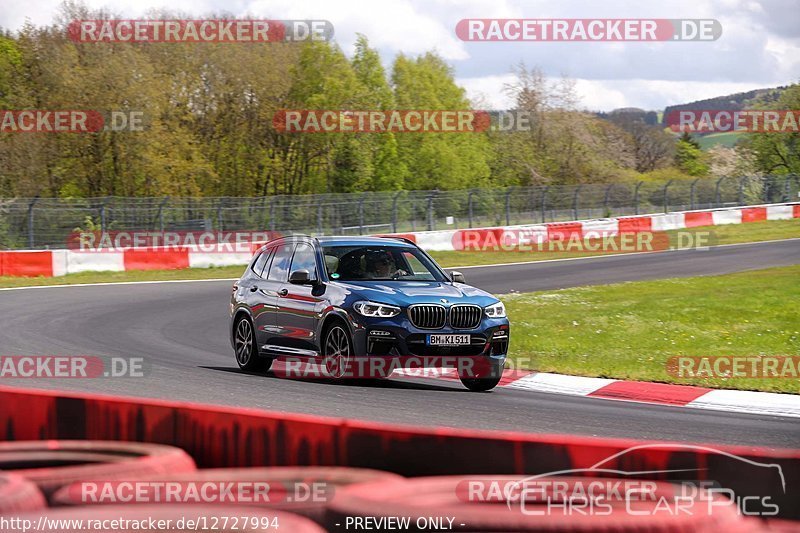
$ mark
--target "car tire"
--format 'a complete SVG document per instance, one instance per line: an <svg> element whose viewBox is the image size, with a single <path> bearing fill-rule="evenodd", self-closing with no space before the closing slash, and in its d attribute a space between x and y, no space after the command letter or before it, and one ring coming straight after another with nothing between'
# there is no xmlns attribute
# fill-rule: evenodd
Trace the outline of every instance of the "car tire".
<svg viewBox="0 0 800 533"><path fill-rule="evenodd" d="M504 369L504 365L492 364L485 377L468 377L460 376L460 379L463 385L471 392L485 392L493 389L498 385L502 378Z"/></svg>
<svg viewBox="0 0 800 533"><path fill-rule="evenodd" d="M341 322L337 320L327 327L324 334L322 347L323 361L323 365L327 376L335 380L340 380L346 376L348 372L348 367L353 357L354 348L352 339L345 325Z"/></svg>
<svg viewBox="0 0 800 533"><path fill-rule="evenodd" d="M125 480L141 476L159 476L167 473L192 472L196 470L195 462L184 450L172 446L133 442L64 440L50 441L16 441L0 443L0 470L13 470L13 473L36 484L41 492L48 498L61 487L77 481L102 481Z"/></svg>
<svg viewBox="0 0 800 533"><path fill-rule="evenodd" d="M44 496L33 482L31 482L22 477L7 473L0 473L0 516L6 515L17 514L21 512L33 511L47 507L47 503Z"/></svg>
<svg viewBox="0 0 800 533"><path fill-rule="evenodd" d="M251 319L245 315L241 315L235 323L233 333L235 357L239 368L247 371L264 372L268 371L272 364L272 358L260 357L257 344L255 337L255 330Z"/></svg>

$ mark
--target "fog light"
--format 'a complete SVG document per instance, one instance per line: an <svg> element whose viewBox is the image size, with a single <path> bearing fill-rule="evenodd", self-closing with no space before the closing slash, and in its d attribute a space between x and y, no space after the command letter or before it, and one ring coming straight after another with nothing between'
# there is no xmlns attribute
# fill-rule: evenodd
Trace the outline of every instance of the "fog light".
<svg viewBox="0 0 800 533"><path fill-rule="evenodd" d="M393 336L392 332L380 330L372 330L370 333L371 336L388 337L389 337Z"/></svg>

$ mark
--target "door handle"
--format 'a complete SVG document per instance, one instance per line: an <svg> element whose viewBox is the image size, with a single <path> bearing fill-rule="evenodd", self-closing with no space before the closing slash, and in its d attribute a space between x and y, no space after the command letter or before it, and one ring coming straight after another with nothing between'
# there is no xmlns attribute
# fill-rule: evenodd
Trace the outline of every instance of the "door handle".
<svg viewBox="0 0 800 533"><path fill-rule="evenodd" d="M251 292L255 292L258 291L258 287L256 286L251 286L250 289Z"/></svg>
<svg viewBox="0 0 800 533"><path fill-rule="evenodd" d="M278 295L282 297L287 296L289 291L285 288L282 289L278 291Z"/></svg>

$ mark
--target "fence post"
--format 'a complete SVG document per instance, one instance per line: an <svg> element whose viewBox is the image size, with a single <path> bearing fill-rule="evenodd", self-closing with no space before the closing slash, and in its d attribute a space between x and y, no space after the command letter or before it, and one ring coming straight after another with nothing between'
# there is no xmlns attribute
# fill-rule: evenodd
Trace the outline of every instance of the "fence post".
<svg viewBox="0 0 800 533"><path fill-rule="evenodd" d="M795 176L792 174L788 174L785 179L784 190L784 196L783 194L782 202L789 202L790 200L790 189L791 179Z"/></svg>
<svg viewBox="0 0 800 533"><path fill-rule="evenodd" d="M318 235L323 235L323 202L319 202L317 210L317 231Z"/></svg>
<svg viewBox="0 0 800 533"><path fill-rule="evenodd" d="M468 211L469 229L473 228L473 197L475 193L475 190L470 190L468 194Z"/></svg>
<svg viewBox="0 0 800 533"><path fill-rule="evenodd" d="M700 178L696 178L691 184L690 189L690 210L694 210L695 208L695 193L696 185Z"/></svg>
<svg viewBox="0 0 800 533"><path fill-rule="evenodd" d="M715 207L719 208L721 203L720 187L721 183L725 178L726 177L722 177L717 180L715 187Z"/></svg>
<svg viewBox="0 0 800 533"><path fill-rule="evenodd" d="M512 189L512 187L508 187L505 197L505 205L506 221L506 225L510 227L510 201Z"/></svg>
<svg viewBox="0 0 800 533"><path fill-rule="evenodd" d="M100 209L101 229L101 233L105 234L107 232L106 209L106 205L108 201L108 197L104 197Z"/></svg>
<svg viewBox="0 0 800 533"><path fill-rule="evenodd" d="M164 231L164 222L163 209L170 197L165 195L159 205L158 215L159 223L159 229L162 234Z"/></svg>
<svg viewBox="0 0 800 533"><path fill-rule="evenodd" d="M434 227L433 201L434 199L435 191L429 194L427 200L427 227L428 231L433 231Z"/></svg>
<svg viewBox="0 0 800 533"><path fill-rule="evenodd" d="M224 200L225 199L220 199L219 203L217 205L217 219L218 231L223 231L223 220L222 207Z"/></svg>
<svg viewBox="0 0 800 533"><path fill-rule="evenodd" d="M635 189L634 197L635 211L635 215L639 215L639 191L641 186L644 182L643 181L639 181L636 186Z"/></svg>
<svg viewBox="0 0 800 533"><path fill-rule="evenodd" d="M397 206L399 197L402 193L402 191L397 191L393 197L392 206L392 232L397 233L398 214L397 210Z"/></svg>
<svg viewBox="0 0 800 533"><path fill-rule="evenodd" d="M359 223L359 235L363 235L364 217L364 213L363 206L366 195L364 192L359 199L358 207Z"/></svg>
<svg viewBox="0 0 800 533"><path fill-rule="evenodd" d="M748 179L744 176L742 176L739 181L738 188L738 205L740 206L744 205L744 188L745 180Z"/></svg>
<svg viewBox="0 0 800 533"><path fill-rule="evenodd" d="M604 196L604 200L603 204L604 208L603 217L606 218L611 216L611 214L608 206L610 193L613 187L613 183L606 188Z"/></svg>
<svg viewBox="0 0 800 533"><path fill-rule="evenodd" d="M270 232L273 233L275 232L275 219L274 215L275 199L274 195L270 200L269 206Z"/></svg>
<svg viewBox="0 0 800 533"><path fill-rule="evenodd" d="M34 239L34 207L39 199L38 195L29 203L28 210L28 245L29 249L33 249L35 244Z"/></svg>
<svg viewBox="0 0 800 533"><path fill-rule="evenodd" d="M575 190L573 194L573 200L572 204L573 214L573 220L579 220L578 207L578 196L581 189L583 185L578 185Z"/></svg>
<svg viewBox="0 0 800 533"><path fill-rule="evenodd" d="M546 223L546 196L549 189L549 186L545 186L542 192L541 201L541 215L542 223Z"/></svg>
<svg viewBox="0 0 800 533"><path fill-rule="evenodd" d="M667 213L669 212L669 204L668 189L671 184L672 184L673 180L671 179L667 181L667 182L664 186L663 196L664 212Z"/></svg>

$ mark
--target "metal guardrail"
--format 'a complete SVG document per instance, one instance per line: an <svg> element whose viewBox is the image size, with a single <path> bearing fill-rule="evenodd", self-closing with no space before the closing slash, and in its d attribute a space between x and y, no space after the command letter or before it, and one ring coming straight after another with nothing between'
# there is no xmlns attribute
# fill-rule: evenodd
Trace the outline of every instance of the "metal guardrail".
<svg viewBox="0 0 800 533"><path fill-rule="evenodd" d="M363 234L378 231L397 232L535 223L781 202L799 199L800 177L793 175L780 176L681 180L659 183L649 182L481 189L371 192L346 194L284 195L260 197L111 197L75 199L31 198L0 199L0 248L14 249L64 248L71 233L78 229L83 231L258 230L315 234Z"/></svg>

